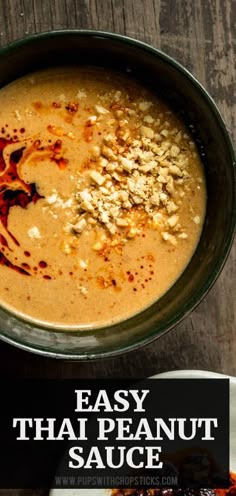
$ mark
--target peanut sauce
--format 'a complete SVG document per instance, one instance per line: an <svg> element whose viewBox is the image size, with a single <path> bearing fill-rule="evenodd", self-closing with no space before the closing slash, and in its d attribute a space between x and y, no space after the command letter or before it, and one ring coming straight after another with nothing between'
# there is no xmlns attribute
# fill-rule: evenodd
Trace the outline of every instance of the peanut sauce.
<svg viewBox="0 0 236 496"><path fill-rule="evenodd" d="M28 320L36 320L52 327L61 326L65 329L99 327L124 320L146 308L163 295L176 281L190 261L198 242L204 220L206 201L206 189L203 167L191 135L184 125L164 102L129 76L91 67L75 68L62 67L31 74L10 84L0 90L0 301L2 306Z"/></svg>

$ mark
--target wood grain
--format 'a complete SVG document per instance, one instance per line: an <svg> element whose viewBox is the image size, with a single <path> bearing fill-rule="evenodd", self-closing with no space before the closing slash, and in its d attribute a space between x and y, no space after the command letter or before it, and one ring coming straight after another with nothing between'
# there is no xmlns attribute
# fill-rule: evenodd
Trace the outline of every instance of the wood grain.
<svg viewBox="0 0 236 496"><path fill-rule="evenodd" d="M113 31L138 38L162 49L185 65L206 87L219 105L232 137L236 140L236 70L235 66L236 54L236 1L205 0L192 2L185 0L172 1L168 0L157 1L153 0L52 0L52 2L31 0L0 0L0 38L1 46L17 38L26 36L32 33L55 29L78 28L87 28ZM224 270L211 292L193 313L172 332L148 347L126 357L90 364L77 364L57 362L32 356L1 344L0 351L1 356L7 355L9 360L0 360L2 372L40 375L45 376L128 376L147 375L160 371L177 368L201 368L236 374L235 301L235 246Z"/></svg>
<svg viewBox="0 0 236 496"><path fill-rule="evenodd" d="M50 0L0 0L0 44L3 45L13 40L30 34L54 29L83 28L106 30L124 34L142 40L162 49L187 67L204 85L218 104L234 142L236 138L236 0ZM148 376L161 371L186 368L205 369L236 375L236 332L235 291L236 271L235 266L236 246L235 243L223 272L214 287L196 310L170 333L140 351L119 358L93 363L69 363L42 358L20 351L2 343L0 345L0 370L3 375L53 377L129 377Z"/></svg>
<svg viewBox="0 0 236 496"><path fill-rule="evenodd" d="M162 49L186 66L206 87L219 105L232 137L236 140L236 10L236 1L212 0L197 0L193 2L186 0L161 0L53 0L49 1L25 0L0 0L0 44L5 44L17 38L26 36L32 33L54 29L81 28L108 30L138 38ZM219 279L209 294L196 310L170 333L144 349L124 357L90 364L63 363L32 356L14 349L4 344L0 344L1 368L2 373L42 376L75 376L82 377L129 376L148 375L165 370L179 368L190 368L209 369L236 375L235 298L235 281L236 277L235 262L235 246Z"/></svg>

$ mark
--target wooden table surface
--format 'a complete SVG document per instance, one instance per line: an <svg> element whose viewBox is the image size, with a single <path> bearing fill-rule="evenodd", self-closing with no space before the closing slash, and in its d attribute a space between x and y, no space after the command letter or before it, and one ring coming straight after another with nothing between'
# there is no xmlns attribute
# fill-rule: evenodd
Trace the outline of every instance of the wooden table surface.
<svg viewBox="0 0 236 496"><path fill-rule="evenodd" d="M128 35L152 44L174 57L185 66L203 83L217 103L227 124L235 143L236 135L236 0L65 0L0 0L0 43L3 45L15 39L27 36L31 33L69 28L87 28L105 30ZM16 349L0 342L0 373L16 376L65 377L130 377L145 376L172 369L206 369L236 375L236 339L235 284L236 276L235 265L236 251L235 246L215 286L197 309L171 332L143 349L118 358L91 363L70 363L39 357Z"/></svg>
<svg viewBox="0 0 236 496"><path fill-rule="evenodd" d="M0 44L3 45L15 39L27 36L31 33L70 28L85 28L105 30L128 35L154 45L174 57L192 72L204 85L218 104L232 137L235 143L236 134L236 0L230 0L49 0L0 0ZM70 363L43 358L19 350L0 342L0 369L1 375L40 377L128 377L148 376L163 371L177 369L204 369L236 375L235 283L236 277L235 265L236 249L234 245L227 263L214 287L197 309L171 332L143 349L122 357L91 363ZM29 494L24 491L16 494Z"/></svg>

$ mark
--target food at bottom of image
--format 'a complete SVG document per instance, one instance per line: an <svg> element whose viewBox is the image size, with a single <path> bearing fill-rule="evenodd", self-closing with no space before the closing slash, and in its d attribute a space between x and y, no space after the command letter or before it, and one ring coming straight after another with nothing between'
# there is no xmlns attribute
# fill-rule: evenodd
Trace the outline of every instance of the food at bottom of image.
<svg viewBox="0 0 236 496"><path fill-rule="evenodd" d="M73 327L99 327L124 320L142 310L157 300L174 284L189 262L197 246L204 221L206 201L206 187L203 167L195 144L190 133L171 109L154 94L127 75L122 75L101 69L89 67L73 68L50 69L34 73L16 81L0 90L0 300L2 305L21 316L50 325Z"/></svg>
<svg viewBox="0 0 236 496"><path fill-rule="evenodd" d="M236 474L232 473L230 475L230 487L227 489L184 489L178 488L146 489L115 489L111 490L111 496L236 496Z"/></svg>

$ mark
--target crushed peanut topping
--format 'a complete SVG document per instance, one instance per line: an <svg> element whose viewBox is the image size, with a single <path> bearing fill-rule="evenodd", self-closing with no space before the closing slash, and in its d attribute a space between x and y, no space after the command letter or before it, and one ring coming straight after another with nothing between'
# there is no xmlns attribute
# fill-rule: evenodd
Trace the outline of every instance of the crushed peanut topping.
<svg viewBox="0 0 236 496"><path fill-rule="evenodd" d="M173 245L177 245L178 239L187 239L187 235L180 223L178 212L191 175L189 168L189 157L196 152L195 146L188 135L180 128L171 128L166 113L158 117L152 111L153 103L148 101L141 101L126 106L123 102L121 92L116 92L111 105L111 95L100 97L101 105L94 105L95 115L91 116L85 125L85 139L89 142L92 138L92 127L97 120L108 119L108 114L113 117L112 124L101 139L101 145L91 147L87 170L78 171L77 191L75 197L78 206L73 224L73 232L79 235L85 230L90 230L93 225L104 229L107 235L106 240L111 240L119 235L119 243L123 243L139 234L146 227L159 230L161 238ZM92 248L96 251L103 250L104 242L98 240ZM194 222L198 223L199 216L195 215Z"/></svg>
<svg viewBox="0 0 236 496"><path fill-rule="evenodd" d="M37 226L35 226L31 228L28 231L28 236L32 239L40 239L41 237L40 231L39 230Z"/></svg>

